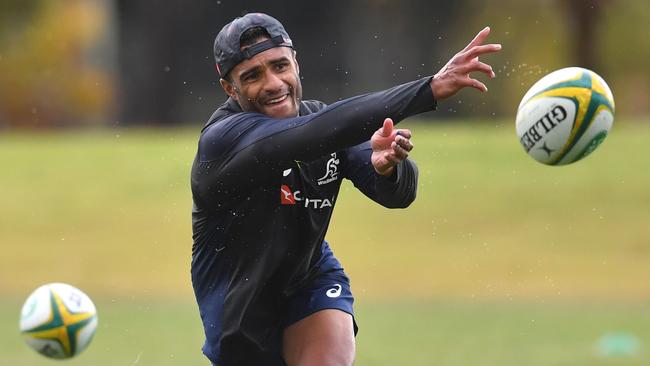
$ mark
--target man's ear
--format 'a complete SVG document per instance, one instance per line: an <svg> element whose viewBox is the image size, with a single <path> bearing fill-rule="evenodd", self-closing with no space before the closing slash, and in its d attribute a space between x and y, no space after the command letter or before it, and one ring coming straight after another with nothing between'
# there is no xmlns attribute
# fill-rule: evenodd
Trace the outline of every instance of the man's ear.
<svg viewBox="0 0 650 366"><path fill-rule="evenodd" d="M297 59L297 53L294 49L293 51L293 60L295 64L297 74L299 75L300 74L299 65Z"/></svg>
<svg viewBox="0 0 650 366"><path fill-rule="evenodd" d="M223 89L227 95L237 101L238 100L236 91L236 87L229 81L223 78L220 78L220 83Z"/></svg>

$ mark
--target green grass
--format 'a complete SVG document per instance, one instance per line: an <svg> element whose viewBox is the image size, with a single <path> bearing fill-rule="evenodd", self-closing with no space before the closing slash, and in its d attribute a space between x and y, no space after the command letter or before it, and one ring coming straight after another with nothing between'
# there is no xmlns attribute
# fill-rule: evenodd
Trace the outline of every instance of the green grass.
<svg viewBox="0 0 650 366"><path fill-rule="evenodd" d="M69 366L80 365L104 366L125 365L208 365L201 353L203 338L197 307L186 299L182 300L133 299L125 297L112 299L95 299L99 320L97 331L88 349L78 356L62 363ZM17 320L22 302L5 300L0 303L0 365L37 366L58 363L50 361L28 348L19 333Z"/></svg>
<svg viewBox="0 0 650 366"><path fill-rule="evenodd" d="M420 184L417 201L406 210L386 210L366 199L347 183L341 190L328 238L352 279L360 324L358 365L642 365L650 360L644 347L636 356L599 358L592 348L600 335L612 331L628 331L648 343L650 291L650 214L649 125L645 123L618 123L604 144L591 157L568 167L546 167L531 160L519 146L510 123L410 123L416 148L412 155L420 167ZM45 361L22 345L16 330L21 301L41 283L65 281L83 289L99 303L100 329L89 351L69 365L170 365L205 364L199 352L202 332L189 281L189 263L191 246L189 172L196 145L196 130L123 130L85 132L0 134L0 216L0 365L44 365Z"/></svg>
<svg viewBox="0 0 650 366"><path fill-rule="evenodd" d="M637 305L575 304L533 304L506 302L402 301L372 302L361 300L357 308L360 331L357 338L357 365L419 365L460 366L465 365L508 366L522 365L531 366L639 366L648 364L650 357L645 344L633 352L617 354L614 347L609 355L601 353L598 344L600 338L611 332L626 332L641 341L650 339L650 307ZM200 353L202 334L195 305L188 302L131 300L99 300L100 320L98 331L89 348L76 358L66 361L65 365L113 366L118 365L209 365ZM0 365L38 366L58 363L49 361L27 348L18 333L17 324L19 301L0 301Z"/></svg>
<svg viewBox="0 0 650 366"><path fill-rule="evenodd" d="M388 302L363 306L358 317L364 327L358 335L358 365L437 365L450 366L473 365L497 366L510 365L543 366L556 365L577 366L620 365L646 365L650 359L647 350L615 354L609 347L610 353L602 353L603 349L598 346L600 337L611 332L625 332L639 339L647 340L650 335L648 307L563 304L531 304L494 302L427 302Z"/></svg>

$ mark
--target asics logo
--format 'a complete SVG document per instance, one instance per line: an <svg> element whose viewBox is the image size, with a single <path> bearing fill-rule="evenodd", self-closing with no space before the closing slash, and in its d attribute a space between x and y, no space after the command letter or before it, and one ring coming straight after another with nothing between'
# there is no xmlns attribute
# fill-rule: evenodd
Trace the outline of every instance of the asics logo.
<svg viewBox="0 0 650 366"><path fill-rule="evenodd" d="M326 295L331 298L336 298L340 296L342 290L342 286L339 284L335 284L334 287L328 290L327 289Z"/></svg>

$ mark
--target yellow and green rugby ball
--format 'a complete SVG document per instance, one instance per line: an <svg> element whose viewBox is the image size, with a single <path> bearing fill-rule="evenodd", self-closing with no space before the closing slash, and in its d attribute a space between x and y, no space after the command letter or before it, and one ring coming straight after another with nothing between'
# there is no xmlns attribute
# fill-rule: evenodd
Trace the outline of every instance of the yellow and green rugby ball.
<svg viewBox="0 0 650 366"><path fill-rule="evenodd" d="M613 95L607 84L598 74L585 68L569 67L552 72L536 82L524 96L519 106L516 119L516 131L521 144L526 152L537 161L550 165L565 165L578 161L593 152L603 141L612 127L615 107Z"/></svg>
<svg viewBox="0 0 650 366"><path fill-rule="evenodd" d="M64 283L51 283L39 287L28 297L21 311L20 328L26 342L29 346L44 356L51 358L63 359L72 357L83 351L90 343L97 327L97 314L95 306L89 297L79 289Z"/></svg>

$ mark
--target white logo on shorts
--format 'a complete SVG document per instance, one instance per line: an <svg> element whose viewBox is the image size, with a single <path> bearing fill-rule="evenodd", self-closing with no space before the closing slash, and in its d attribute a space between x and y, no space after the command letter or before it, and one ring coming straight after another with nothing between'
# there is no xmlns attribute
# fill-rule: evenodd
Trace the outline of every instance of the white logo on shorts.
<svg viewBox="0 0 650 366"><path fill-rule="evenodd" d="M336 298L340 296L342 290L342 286L339 284L335 284L333 288L329 289L326 293L327 296L331 298Z"/></svg>

